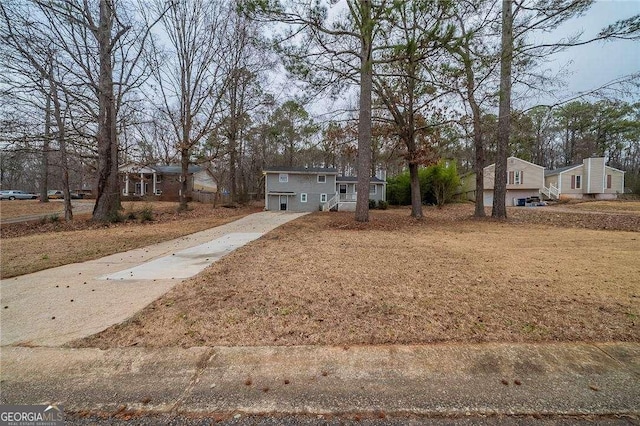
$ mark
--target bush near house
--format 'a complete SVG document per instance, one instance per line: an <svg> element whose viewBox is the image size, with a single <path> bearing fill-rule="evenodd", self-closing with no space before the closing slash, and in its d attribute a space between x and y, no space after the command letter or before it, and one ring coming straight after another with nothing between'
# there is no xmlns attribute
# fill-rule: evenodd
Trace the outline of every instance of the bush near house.
<svg viewBox="0 0 640 426"><path fill-rule="evenodd" d="M430 204L442 206L453 198L453 194L460 181L455 162L446 160L441 160L436 164L419 170L419 175L421 194L421 198L424 204ZM394 205L411 205L410 175L408 171L387 180L387 191L386 198L389 204Z"/></svg>

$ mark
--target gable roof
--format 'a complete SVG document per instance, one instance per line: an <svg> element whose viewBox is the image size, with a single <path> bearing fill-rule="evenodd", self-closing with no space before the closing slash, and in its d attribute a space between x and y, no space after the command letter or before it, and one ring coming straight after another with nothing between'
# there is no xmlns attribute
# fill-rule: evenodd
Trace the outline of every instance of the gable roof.
<svg viewBox="0 0 640 426"><path fill-rule="evenodd" d="M265 167L262 172L269 173L277 173L281 172L290 173L304 173L333 174L337 174L337 170L334 168L308 167L301 167L279 166L273 167Z"/></svg>
<svg viewBox="0 0 640 426"><path fill-rule="evenodd" d="M121 173L125 172L134 173L152 173L154 172L164 174L181 174L181 165L177 164L163 165L147 165L135 163L128 163L119 167L119 172ZM204 169L199 166L195 165L188 165L188 173L196 173Z"/></svg>
<svg viewBox="0 0 640 426"><path fill-rule="evenodd" d="M506 159L508 160L514 160L514 159L531 165L536 167L544 169L544 167L519 158L514 156L511 156ZM483 168L486 169L491 167L495 167L495 163L493 163Z"/></svg>
<svg viewBox="0 0 640 426"><path fill-rule="evenodd" d="M609 166L605 165L605 169L608 168L608 169L612 169L612 170L620 172L624 174L627 173L623 170L622 170Z"/></svg>
<svg viewBox="0 0 640 426"><path fill-rule="evenodd" d="M180 174L182 170L181 165L155 165L150 167L156 170L156 172L164 174ZM195 173L204 169L199 166L193 165L188 165L188 173Z"/></svg>
<svg viewBox="0 0 640 426"><path fill-rule="evenodd" d="M545 177L551 176L558 175L561 173L574 169L582 166L584 164L575 164L577 165L572 165L559 168L558 168L554 170L545 170Z"/></svg>
<svg viewBox="0 0 640 426"><path fill-rule="evenodd" d="M351 176L339 176L335 179L337 183L345 182L346 183L357 182L357 177ZM386 181L382 180L377 177L371 177L370 180L371 183L386 183Z"/></svg>

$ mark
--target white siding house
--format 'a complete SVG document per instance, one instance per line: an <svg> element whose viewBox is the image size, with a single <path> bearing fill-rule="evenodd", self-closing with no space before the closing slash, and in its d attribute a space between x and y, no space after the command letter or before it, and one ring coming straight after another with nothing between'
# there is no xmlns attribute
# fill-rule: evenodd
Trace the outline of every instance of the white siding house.
<svg viewBox="0 0 640 426"><path fill-rule="evenodd" d="M507 160L507 191L505 200L505 204L509 206L516 205L518 199L540 196L540 190L544 185L544 167L529 162L516 157L509 157ZM493 196L495 181L495 163L484 168L484 206L491 206L493 203ZM469 177L475 183L475 173Z"/></svg>
<svg viewBox="0 0 640 426"><path fill-rule="evenodd" d="M584 159L582 164L573 165L545 172L545 184L542 192L552 198L565 198L580 199L584 198L605 199L613 199L624 192L624 172L606 165L604 157Z"/></svg>

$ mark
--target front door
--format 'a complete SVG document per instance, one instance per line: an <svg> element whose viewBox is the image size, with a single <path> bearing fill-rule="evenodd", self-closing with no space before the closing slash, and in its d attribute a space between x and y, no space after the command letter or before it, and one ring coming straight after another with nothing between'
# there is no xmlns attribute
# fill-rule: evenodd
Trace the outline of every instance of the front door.
<svg viewBox="0 0 640 426"><path fill-rule="evenodd" d="M287 205L288 197L285 195L281 195L279 196L280 210L282 211L286 211L287 209Z"/></svg>

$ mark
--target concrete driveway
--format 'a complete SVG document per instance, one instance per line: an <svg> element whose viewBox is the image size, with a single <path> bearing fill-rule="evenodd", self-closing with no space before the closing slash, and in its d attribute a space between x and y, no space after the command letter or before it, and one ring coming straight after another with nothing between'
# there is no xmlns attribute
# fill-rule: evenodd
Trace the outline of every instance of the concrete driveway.
<svg viewBox="0 0 640 426"><path fill-rule="evenodd" d="M223 256L283 224L304 215L297 213L260 212L221 226L173 240L87 262L68 265L0 281L0 321L1 325L0 345L45 346L57 346L99 332L112 325L122 322L185 279L198 273Z"/></svg>

